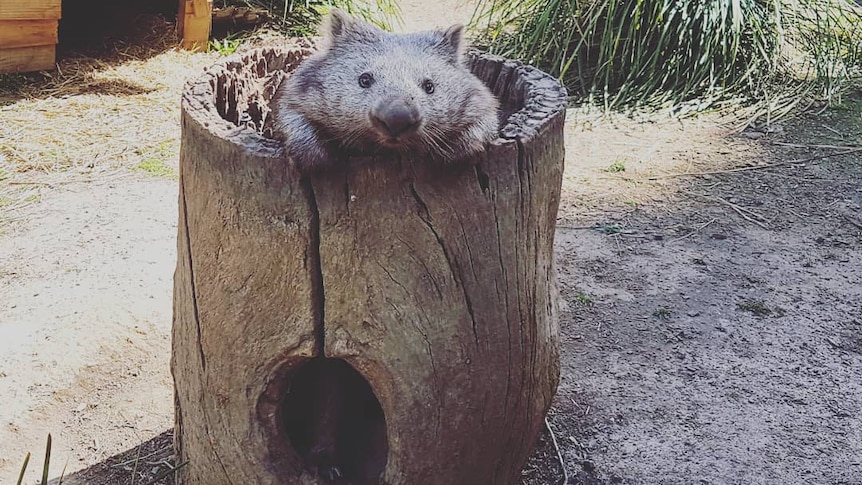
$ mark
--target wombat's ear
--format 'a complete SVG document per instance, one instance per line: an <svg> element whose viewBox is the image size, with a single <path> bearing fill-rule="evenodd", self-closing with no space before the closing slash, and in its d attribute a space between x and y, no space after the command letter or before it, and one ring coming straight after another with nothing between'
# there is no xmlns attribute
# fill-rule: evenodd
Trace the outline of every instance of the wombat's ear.
<svg viewBox="0 0 862 485"><path fill-rule="evenodd" d="M461 62L461 56L465 46L466 42L463 37L464 25L457 24L450 27L442 33L442 38L436 47L442 55L450 59L452 63L457 63Z"/></svg>
<svg viewBox="0 0 862 485"><path fill-rule="evenodd" d="M331 9L328 17L325 21L324 26L329 38L336 38L344 33L345 29L349 29L349 25L354 21L347 13L342 10L337 8Z"/></svg>
<svg viewBox="0 0 862 485"><path fill-rule="evenodd" d="M342 10L337 8L332 8L329 15L325 20L322 29L325 33L326 39L329 44L336 44L343 40L346 41L355 41L370 40L376 37L382 31L373 25L360 19L354 18Z"/></svg>

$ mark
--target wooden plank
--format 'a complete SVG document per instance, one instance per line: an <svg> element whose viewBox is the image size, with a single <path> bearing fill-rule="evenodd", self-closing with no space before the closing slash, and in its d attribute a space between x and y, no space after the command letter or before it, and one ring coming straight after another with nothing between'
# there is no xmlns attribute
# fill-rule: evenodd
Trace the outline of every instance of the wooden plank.
<svg viewBox="0 0 862 485"><path fill-rule="evenodd" d="M211 30L212 20L212 0L180 0L179 22L178 23L182 37L182 47L189 50L206 50Z"/></svg>
<svg viewBox="0 0 862 485"><path fill-rule="evenodd" d="M54 68L55 64L55 44L41 46L16 48L10 49L0 49L0 73L23 72L46 70L50 70Z"/></svg>
<svg viewBox="0 0 862 485"><path fill-rule="evenodd" d="M4 49L23 47L43 46L56 44L58 41L58 20L0 20L0 45Z"/></svg>
<svg viewBox="0 0 862 485"><path fill-rule="evenodd" d="M178 36L182 39L184 31L185 14L186 6L186 0L178 0L179 4L178 7L177 24L177 28L176 26Z"/></svg>
<svg viewBox="0 0 862 485"><path fill-rule="evenodd" d="M61 18L61 0L0 0L0 19L57 19Z"/></svg>

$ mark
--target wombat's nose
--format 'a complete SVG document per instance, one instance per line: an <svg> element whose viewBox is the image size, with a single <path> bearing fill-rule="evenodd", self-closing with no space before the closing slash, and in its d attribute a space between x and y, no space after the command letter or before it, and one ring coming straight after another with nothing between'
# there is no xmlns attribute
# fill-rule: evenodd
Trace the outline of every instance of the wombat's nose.
<svg viewBox="0 0 862 485"><path fill-rule="evenodd" d="M383 134L396 137L414 130L417 128L421 120L417 109L413 106L400 100L379 102L373 109L370 114L371 121L375 128Z"/></svg>

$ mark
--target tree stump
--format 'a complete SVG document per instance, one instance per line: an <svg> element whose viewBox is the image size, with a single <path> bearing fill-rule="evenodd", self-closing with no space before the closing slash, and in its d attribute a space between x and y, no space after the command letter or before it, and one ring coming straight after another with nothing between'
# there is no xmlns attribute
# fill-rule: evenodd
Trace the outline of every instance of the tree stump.
<svg viewBox="0 0 862 485"><path fill-rule="evenodd" d="M519 483L521 469L533 449L560 377L553 241L563 168L566 91L553 79L534 68L493 56L470 54L473 71L490 86L503 105L501 137L470 164L447 165L417 157L342 160L328 172L303 177L287 164L282 146L266 136L267 103L284 74L300 62L309 50L266 48L218 64L187 86L183 94L177 267L175 277L172 368L176 392L175 444L178 463L177 484L274 484L503 485Z"/></svg>

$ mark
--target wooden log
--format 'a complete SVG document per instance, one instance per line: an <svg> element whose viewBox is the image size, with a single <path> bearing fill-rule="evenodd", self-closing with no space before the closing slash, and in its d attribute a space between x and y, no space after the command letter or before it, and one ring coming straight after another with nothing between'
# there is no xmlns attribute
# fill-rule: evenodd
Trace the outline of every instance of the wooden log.
<svg viewBox="0 0 862 485"><path fill-rule="evenodd" d="M504 106L502 136L468 165L442 166L418 155L392 159L342 159L332 171L303 178L287 161L282 146L265 136L267 103L282 76L308 53L303 50L262 49L220 64L186 87L182 103L178 251L175 285L172 369L176 388L176 450L179 462L189 462L177 472L177 484L269 484L510 485L519 483L521 469L534 446L558 383L559 361L553 238L562 177L565 91L554 79L531 67L491 56L472 55L472 69L494 90Z"/></svg>

